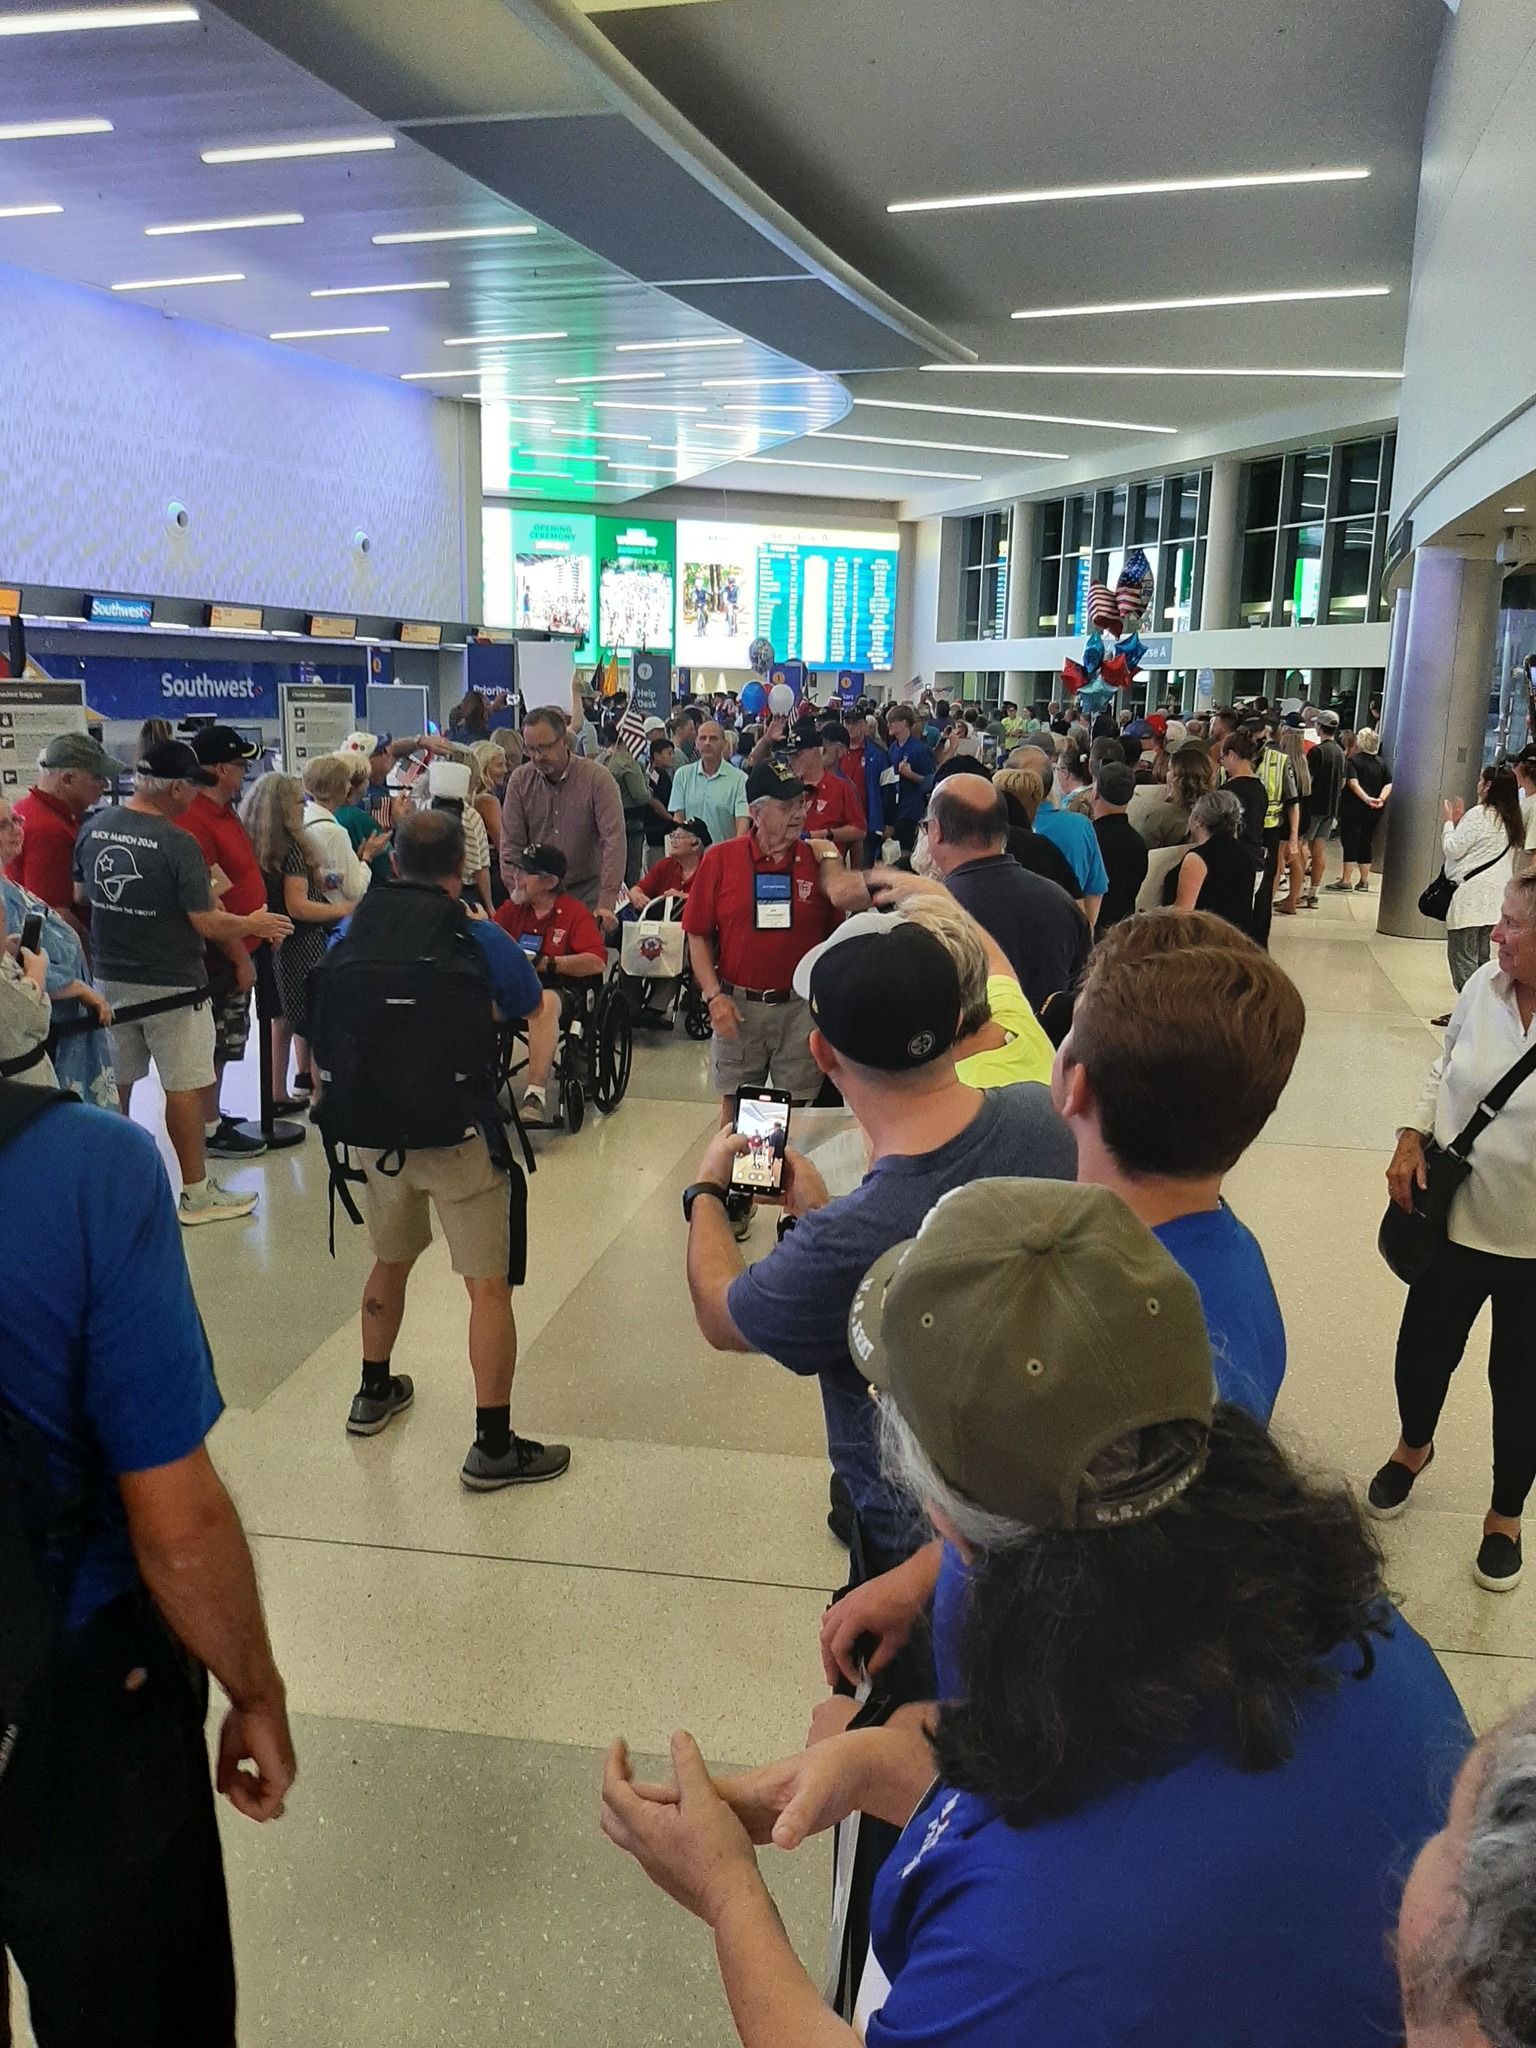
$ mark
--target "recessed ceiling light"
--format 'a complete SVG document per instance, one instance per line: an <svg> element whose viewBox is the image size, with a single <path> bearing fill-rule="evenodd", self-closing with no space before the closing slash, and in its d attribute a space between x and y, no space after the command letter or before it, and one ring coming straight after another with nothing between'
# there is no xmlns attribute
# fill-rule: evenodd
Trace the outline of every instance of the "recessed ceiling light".
<svg viewBox="0 0 1536 2048"><path fill-rule="evenodd" d="M1359 181L1371 177L1368 166L1330 169L1225 175L1041 188L994 193L901 201L888 204L886 211L894 214L1127 197Z"/></svg>
<svg viewBox="0 0 1536 2048"><path fill-rule="evenodd" d="M1046 460L1068 460L1068 456L1060 452L982 444L954 443L932 440L880 436L822 430L809 438L883 446Z"/></svg>
<svg viewBox="0 0 1536 2048"><path fill-rule="evenodd" d="M374 246L387 246L514 237L532 237L538 232L534 224L516 224L488 227L382 233L370 237Z"/></svg>
<svg viewBox="0 0 1536 2048"><path fill-rule="evenodd" d="M195 7L178 4L140 5L87 7L18 14L0 14L0 37L79 32L101 29L143 27L198 22L199 14Z"/></svg>
<svg viewBox="0 0 1536 2048"><path fill-rule="evenodd" d="M1383 285L1366 287L1293 289L1048 307L1016 311L1009 317L1019 321L1120 314L1375 298L1389 296L1392 288Z"/></svg>
<svg viewBox="0 0 1536 2048"><path fill-rule="evenodd" d="M514 333L496 333L474 336L457 337L445 340L444 345L448 347L462 347L541 342L554 342L569 339L565 331L551 330Z"/></svg>
<svg viewBox="0 0 1536 2048"><path fill-rule="evenodd" d="M1503 507L1504 514L1509 515L1522 515L1526 513L1527 507L1523 505L1512 505Z"/></svg>
<svg viewBox="0 0 1536 2048"><path fill-rule="evenodd" d="M890 399L858 398L853 401L856 406L933 415L1001 420L1016 423L1043 424L1169 435L1179 432L1177 427L1085 417L961 406L954 406Z"/></svg>
<svg viewBox="0 0 1536 2048"><path fill-rule="evenodd" d="M785 388L804 386L819 386L830 381L820 376L805 376L783 375L701 380L701 389Z"/></svg>
<svg viewBox="0 0 1536 2048"><path fill-rule="evenodd" d="M391 331L387 325L363 325L307 330L290 330L271 333L268 338L274 341L287 341L386 334Z"/></svg>
<svg viewBox="0 0 1536 2048"><path fill-rule="evenodd" d="M390 151L396 147L395 137L385 134L244 146L215 148L201 152L201 160L207 165L220 165Z"/></svg>
<svg viewBox="0 0 1536 2048"><path fill-rule="evenodd" d="M1405 374L1400 370L1362 369L1339 367L1294 367L1126 365L1013 363L972 363L964 364L921 364L923 372L942 374L1017 375L1069 375L1135 377L1173 377L1343 379L1377 381L1399 381Z"/></svg>
<svg viewBox="0 0 1536 2048"><path fill-rule="evenodd" d="M735 459L759 466L778 466L868 474L926 478L930 479L978 482L982 480L979 474L958 473L856 464L837 461L821 462L799 459L743 455Z"/></svg>
<svg viewBox="0 0 1536 2048"><path fill-rule="evenodd" d="M613 410L684 415L699 415L706 411L706 407L681 404L649 403L640 401L604 400L592 401L594 410Z"/></svg>
<svg viewBox="0 0 1536 2048"><path fill-rule="evenodd" d="M684 349L689 350L731 348L745 346L743 338L733 336L716 338L675 338L668 340L623 344L616 345L615 353L647 352Z"/></svg>
<svg viewBox="0 0 1536 2048"><path fill-rule="evenodd" d="M554 380L557 386L584 386L656 381L665 381L666 373L662 371L631 371L616 373L603 373L580 376L558 377Z"/></svg>
<svg viewBox="0 0 1536 2048"><path fill-rule="evenodd" d="M304 224L304 216L297 212L270 214L153 225L145 228L144 234L150 238L244 230Z"/></svg>
<svg viewBox="0 0 1536 2048"><path fill-rule="evenodd" d="M310 292L311 299L329 299L384 294L447 290L451 288L449 280L400 282L317 289Z"/></svg>
<svg viewBox="0 0 1536 2048"><path fill-rule="evenodd" d="M92 135L112 132L114 124L108 119L96 117L0 123L0 141L39 139Z"/></svg>
<svg viewBox="0 0 1536 2048"><path fill-rule="evenodd" d="M31 204L0 207L0 219L26 218L60 214L64 210L61 204Z"/></svg>
<svg viewBox="0 0 1536 2048"><path fill-rule="evenodd" d="M220 273L115 283L109 288L114 292L154 291L190 287L216 285L245 281L243 273Z"/></svg>

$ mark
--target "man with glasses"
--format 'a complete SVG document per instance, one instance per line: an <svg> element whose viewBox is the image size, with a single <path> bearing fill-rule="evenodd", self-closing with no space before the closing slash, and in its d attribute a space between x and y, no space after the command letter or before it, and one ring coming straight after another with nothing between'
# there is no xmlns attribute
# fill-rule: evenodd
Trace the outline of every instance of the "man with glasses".
<svg viewBox="0 0 1536 2048"><path fill-rule="evenodd" d="M616 907L623 892L627 846L623 807L617 783L607 769L572 752L567 720L559 710L548 706L529 713L522 730L528 760L509 777L502 803L501 872L510 892L520 881L519 858L529 845L554 845L566 855L566 891L594 913L607 936L617 932Z"/></svg>

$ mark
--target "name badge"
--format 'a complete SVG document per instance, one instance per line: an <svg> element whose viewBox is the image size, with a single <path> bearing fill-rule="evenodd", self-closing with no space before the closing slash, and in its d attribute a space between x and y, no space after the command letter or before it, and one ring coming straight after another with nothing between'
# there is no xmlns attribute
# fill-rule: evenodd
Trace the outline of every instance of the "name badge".
<svg viewBox="0 0 1536 2048"><path fill-rule="evenodd" d="M542 954L542 935L536 931L521 934L519 943L526 956L536 962Z"/></svg>
<svg viewBox="0 0 1536 2048"><path fill-rule="evenodd" d="M761 931L776 931L790 929L792 922L791 881L789 874L765 873L755 873L754 929Z"/></svg>

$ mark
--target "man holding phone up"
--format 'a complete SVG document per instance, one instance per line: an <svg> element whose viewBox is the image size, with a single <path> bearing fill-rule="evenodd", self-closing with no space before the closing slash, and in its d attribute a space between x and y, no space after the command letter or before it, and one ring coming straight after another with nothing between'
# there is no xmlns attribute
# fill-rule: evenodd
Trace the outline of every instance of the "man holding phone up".
<svg viewBox="0 0 1536 2048"><path fill-rule="evenodd" d="M725 1212L733 1166L749 1141L726 1129L713 1138L683 1199L689 1229L687 1276L698 1327L717 1351L764 1352L790 1371L820 1380L836 1500L851 1504L851 1525L834 1507L834 1530L849 1541L855 1585L906 1559L927 1539L910 1506L891 1492L880 1474L875 1403L849 1343L848 1316L857 1287L878 1256L917 1232L932 1205L950 1190L978 1179L1000 1177L1075 1178L1075 1146L1042 1084L1024 1083L983 1092L957 1079L954 1048L961 1026L962 995L955 961L936 935L906 919L866 911L801 960L793 984L809 1013L812 1062L834 1081L871 1142L871 1170L853 1192L833 1201L813 1164L788 1145L783 1200L796 1225L770 1253L745 1269Z"/></svg>

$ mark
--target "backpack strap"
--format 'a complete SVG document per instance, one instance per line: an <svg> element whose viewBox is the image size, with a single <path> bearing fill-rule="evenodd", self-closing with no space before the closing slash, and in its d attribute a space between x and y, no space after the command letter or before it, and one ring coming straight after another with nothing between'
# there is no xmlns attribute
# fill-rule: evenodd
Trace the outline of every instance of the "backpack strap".
<svg viewBox="0 0 1536 2048"><path fill-rule="evenodd" d="M334 1259L336 1255L335 1232L335 1212L338 1198L351 1224L361 1226L364 1219L351 1191L351 1184L365 1184L366 1176L362 1168L352 1165L347 1156L347 1147L339 1144L322 1123L321 1133L328 1169L328 1240L330 1256Z"/></svg>
<svg viewBox="0 0 1536 2048"><path fill-rule="evenodd" d="M12 1072L14 1063L8 1062L0 1070L0 1150L45 1111L64 1103L77 1102L78 1098L66 1091L42 1089L6 1078ZM27 1056L22 1065L33 1065L38 1055Z"/></svg>
<svg viewBox="0 0 1536 2048"><path fill-rule="evenodd" d="M1504 1107L1518 1088L1536 1072L1536 1046L1533 1046L1486 1094L1465 1126L1448 1149L1465 1162L1476 1140Z"/></svg>

